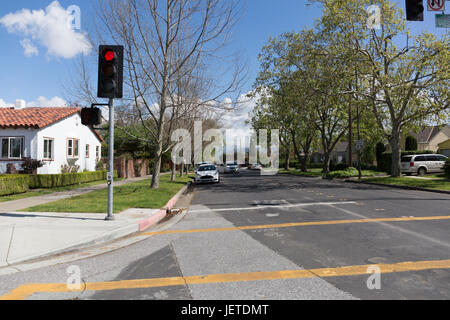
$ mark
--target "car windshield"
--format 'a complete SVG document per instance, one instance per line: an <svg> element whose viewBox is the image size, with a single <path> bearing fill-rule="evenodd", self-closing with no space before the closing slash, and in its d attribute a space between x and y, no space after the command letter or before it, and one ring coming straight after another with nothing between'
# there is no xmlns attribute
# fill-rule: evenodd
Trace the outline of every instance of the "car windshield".
<svg viewBox="0 0 450 320"><path fill-rule="evenodd" d="M401 161L401 162L408 163L406 162L411 162L412 158L411 156L406 156L408 157L403 157Z"/></svg>
<svg viewBox="0 0 450 320"><path fill-rule="evenodd" d="M214 166L202 166L197 170L200 171L215 171L216 169L216 167Z"/></svg>

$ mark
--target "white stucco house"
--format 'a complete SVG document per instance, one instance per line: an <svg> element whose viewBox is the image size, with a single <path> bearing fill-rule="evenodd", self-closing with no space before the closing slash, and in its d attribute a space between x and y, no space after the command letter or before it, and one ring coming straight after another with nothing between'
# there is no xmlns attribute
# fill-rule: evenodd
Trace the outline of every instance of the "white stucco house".
<svg viewBox="0 0 450 320"><path fill-rule="evenodd" d="M95 171L97 162L101 157L101 149L102 137L93 129L81 124L81 109L76 107L42 107L40 108L0 108L0 174L6 173L8 165L14 164L16 170L21 170L22 158L30 158L44 161L45 165L38 169L38 174L54 174L61 173L61 167L70 164L79 166L79 171Z"/></svg>

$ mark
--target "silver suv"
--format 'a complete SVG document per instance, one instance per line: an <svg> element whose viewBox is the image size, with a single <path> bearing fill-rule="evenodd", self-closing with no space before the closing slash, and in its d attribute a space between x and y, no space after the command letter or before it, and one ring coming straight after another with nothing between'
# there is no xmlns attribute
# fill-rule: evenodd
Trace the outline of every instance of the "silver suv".
<svg viewBox="0 0 450 320"><path fill-rule="evenodd" d="M444 167L447 157L443 155L437 154L425 154L423 155L410 155L402 157L401 162L401 169L403 174L410 175L416 173L421 176L425 175L427 173L437 173L444 172Z"/></svg>

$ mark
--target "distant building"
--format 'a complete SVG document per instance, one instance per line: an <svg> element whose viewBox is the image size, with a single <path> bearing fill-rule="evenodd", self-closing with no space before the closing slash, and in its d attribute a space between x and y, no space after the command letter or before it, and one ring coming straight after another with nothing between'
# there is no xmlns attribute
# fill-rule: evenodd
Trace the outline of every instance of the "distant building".
<svg viewBox="0 0 450 320"><path fill-rule="evenodd" d="M450 139L447 140L443 142L438 145L439 147L438 153L445 155L448 157L450 157Z"/></svg>
<svg viewBox="0 0 450 320"><path fill-rule="evenodd" d="M81 124L80 109L75 107L39 108L0 108L0 175L14 168L19 171L24 158L30 158L43 161L45 165L37 170L39 174L53 174L61 172L61 167L65 165L74 165L79 166L79 171L95 171L97 162L101 157L101 144L103 140L95 130Z"/></svg>
<svg viewBox="0 0 450 320"><path fill-rule="evenodd" d="M450 139L450 125L447 124L442 126L430 126L425 128L418 133L410 133L410 135L417 139L418 145L418 151L430 150L436 153L439 149L439 145L449 139Z"/></svg>
<svg viewBox="0 0 450 320"><path fill-rule="evenodd" d="M349 145L348 141L344 141L337 143L335 149L331 152L330 157L330 161L337 164L342 163L349 163L349 154L348 149ZM312 163L320 163L324 161L324 153L322 149L320 149L312 153L311 160ZM357 156L356 149L357 148L353 147L352 152L352 160L357 162Z"/></svg>

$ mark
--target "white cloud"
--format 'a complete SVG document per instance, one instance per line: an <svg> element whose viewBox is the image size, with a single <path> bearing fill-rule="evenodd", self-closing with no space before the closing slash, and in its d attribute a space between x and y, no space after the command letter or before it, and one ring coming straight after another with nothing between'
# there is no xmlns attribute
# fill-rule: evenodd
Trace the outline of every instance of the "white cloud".
<svg viewBox="0 0 450 320"><path fill-rule="evenodd" d="M248 135L252 125L246 123L247 120L250 120L252 112L255 106L256 106L257 98L248 98L245 93L238 98L235 110L230 111L225 113L221 118L221 123L223 126L223 128L229 130L228 132L234 136ZM232 105L231 99L226 98L223 103Z"/></svg>
<svg viewBox="0 0 450 320"><path fill-rule="evenodd" d="M2 99L0 99L0 108L9 108L14 107L14 104L13 103L9 103L5 101Z"/></svg>
<svg viewBox="0 0 450 320"><path fill-rule="evenodd" d="M25 105L28 107L62 107L67 105L67 102L63 99L59 97L56 96L50 99L46 99L48 98L41 96L36 99L36 101L29 102Z"/></svg>
<svg viewBox="0 0 450 320"><path fill-rule="evenodd" d="M25 55L30 56L38 53L36 43L47 48L47 56L60 57L68 59L72 58L81 53L87 54L91 51L91 47L85 35L71 27L70 23L73 19L71 12L63 8L58 1L54 1L43 10L35 10L23 9L17 12L8 14L0 18L0 24L7 28L9 33L16 33L25 36L21 43L25 50Z"/></svg>
<svg viewBox="0 0 450 320"><path fill-rule="evenodd" d="M29 102L24 105L28 108L31 107L62 107L67 106L67 102L63 99L59 97L56 96L50 99L45 98L47 97L40 96L34 101ZM5 100L1 99L0 100L0 108L8 108L15 107L15 103L6 102Z"/></svg>
<svg viewBox="0 0 450 320"><path fill-rule="evenodd" d="M25 39L20 42L23 47L25 51L24 52L25 56L30 57L34 55L38 55L39 52L37 47L35 47L31 41L32 40L26 39Z"/></svg>

